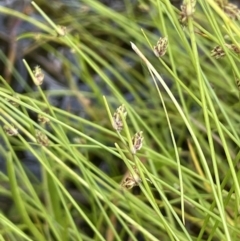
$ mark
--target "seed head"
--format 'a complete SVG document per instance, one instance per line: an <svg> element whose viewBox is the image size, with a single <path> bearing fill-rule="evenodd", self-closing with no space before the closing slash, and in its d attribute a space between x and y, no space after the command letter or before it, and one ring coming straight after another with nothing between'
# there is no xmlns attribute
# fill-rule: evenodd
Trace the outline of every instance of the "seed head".
<svg viewBox="0 0 240 241"><path fill-rule="evenodd" d="M216 46L211 52L211 56L216 58L217 59L221 58L221 57L225 56L225 53L221 46Z"/></svg>
<svg viewBox="0 0 240 241"><path fill-rule="evenodd" d="M42 132L39 130L35 130L36 135L36 139L39 144L43 146L48 146L49 144L49 140L47 136Z"/></svg>
<svg viewBox="0 0 240 241"><path fill-rule="evenodd" d="M8 136L16 136L20 133L18 133L18 129L16 128L12 125L4 125L3 130L4 128L4 130Z"/></svg>
<svg viewBox="0 0 240 241"><path fill-rule="evenodd" d="M135 186L139 186L141 184L142 180L139 174L139 172L136 166L134 166L133 169L133 174L132 174L129 172L125 179L123 181L121 185L123 187L129 189L133 188ZM152 183L149 179L145 178L145 180L151 183Z"/></svg>
<svg viewBox="0 0 240 241"><path fill-rule="evenodd" d="M136 167L134 167L133 170L134 171L133 176L129 171L129 173L123 181L121 185L123 187L128 189L132 189L134 186L138 186L142 181L142 180L139 175L139 173Z"/></svg>
<svg viewBox="0 0 240 241"><path fill-rule="evenodd" d="M47 118L47 117L40 114L38 116L38 122L44 124L48 123L49 122L50 122L49 118Z"/></svg>
<svg viewBox="0 0 240 241"><path fill-rule="evenodd" d="M193 15L195 11L196 1L197 0L184 0L182 5L181 6L181 10L179 20L181 24L185 25L187 22L189 17Z"/></svg>
<svg viewBox="0 0 240 241"><path fill-rule="evenodd" d="M240 48L235 44L225 44L226 47L233 51L237 54L240 54Z"/></svg>
<svg viewBox="0 0 240 241"><path fill-rule="evenodd" d="M168 44L168 38L166 37L162 37L164 38L160 38L158 41L156 46L154 46L154 50L153 48L154 54L157 56L155 57L160 57L164 56L167 50Z"/></svg>
<svg viewBox="0 0 240 241"><path fill-rule="evenodd" d="M231 3L227 3L223 8L223 10L229 18L235 20L239 20L240 18L240 11L237 5Z"/></svg>
<svg viewBox="0 0 240 241"><path fill-rule="evenodd" d="M67 32L67 27L59 25L57 27L57 35L60 36L65 36Z"/></svg>
<svg viewBox="0 0 240 241"><path fill-rule="evenodd" d="M134 135L132 139L133 149L131 150L132 154L136 154L137 151L141 149L143 142L144 137L142 136L143 132L141 131L138 132Z"/></svg>
<svg viewBox="0 0 240 241"><path fill-rule="evenodd" d="M221 8L223 8L228 2L228 0L214 0L217 5Z"/></svg>
<svg viewBox="0 0 240 241"><path fill-rule="evenodd" d="M44 77L44 74L39 66L36 66L34 70L33 71L34 77L34 81L35 85L40 86L38 85L42 85Z"/></svg>
<svg viewBox="0 0 240 241"><path fill-rule="evenodd" d="M123 122L122 120L120 112L121 114L122 112L122 115L125 119L127 115L127 112L124 105L120 105L122 106L118 107L113 116L112 125L115 130L119 132L123 129Z"/></svg>

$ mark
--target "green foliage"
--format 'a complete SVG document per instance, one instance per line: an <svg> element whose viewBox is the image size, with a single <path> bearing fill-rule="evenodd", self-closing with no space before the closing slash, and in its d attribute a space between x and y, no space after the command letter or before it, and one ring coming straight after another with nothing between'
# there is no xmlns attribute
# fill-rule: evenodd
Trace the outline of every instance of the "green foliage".
<svg viewBox="0 0 240 241"><path fill-rule="evenodd" d="M40 68L31 71L28 61L22 60L36 86L36 91L30 89L24 94L15 93L5 79L1 76L0 99L1 135L4 145L0 147L0 152L6 161L7 173L1 172L0 178L1 182L0 195L14 201L7 212L0 212L0 240L22 241L27 240L136 240L180 240L240 240L239 217L240 192L239 179L240 138L239 117L239 92L240 74L238 69L240 32L237 9L225 2L220 5L218 1L185 1L179 11L166 0L146 2L140 1L135 6L126 1L126 10L118 13L97 1L88 0L81 11L52 20L33 1L32 6L44 17L44 23L8 8L0 7L0 13L17 17L34 25L39 29L39 33L26 33L18 36L18 40L31 39L34 46L56 55L63 62L68 90L43 90L40 83L45 80ZM50 96L75 96L84 108L87 119L55 107L49 103ZM33 177L22 163L17 154L19 150L29 152L40 163L42 180ZM53 47L57 44L71 49L79 65L79 69ZM80 91L72 79L75 73L81 74L81 78L91 91ZM109 168L106 174L99 165L94 164L92 156L100 159ZM22 81L20 74L13 67L12 71L18 81ZM39 115L39 123L33 120L30 113ZM1 53L1 62L8 63L7 58ZM125 92L132 94L132 100L127 99ZM92 76L97 74L100 79L97 83ZM102 92L107 85L108 95Z"/></svg>

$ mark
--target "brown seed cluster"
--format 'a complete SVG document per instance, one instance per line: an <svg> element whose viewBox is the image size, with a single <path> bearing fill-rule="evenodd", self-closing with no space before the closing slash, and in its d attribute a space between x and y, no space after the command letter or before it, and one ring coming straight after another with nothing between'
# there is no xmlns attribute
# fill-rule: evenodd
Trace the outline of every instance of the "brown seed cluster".
<svg viewBox="0 0 240 241"><path fill-rule="evenodd" d="M113 115L112 120L112 125L115 131L116 130L120 135L120 131L124 128L124 123L123 118L126 119L127 113L126 109L124 105L120 105L116 110ZM136 166L135 164L133 167L133 173L129 172L128 170L127 174L121 184L121 187L128 189L130 189L134 187L134 186L138 186L142 181ZM131 143L129 143L129 151L132 155L132 156L136 154L142 147L143 143L143 139L144 139L142 130L140 131L135 133L133 137L131 139ZM150 181L147 179L146 179L146 180Z"/></svg>
<svg viewBox="0 0 240 241"><path fill-rule="evenodd" d="M141 149L143 142L143 140L144 138L142 134L144 133L141 131L140 131L136 133L132 138L133 149L131 150L132 154L136 154L137 151Z"/></svg>
<svg viewBox="0 0 240 241"><path fill-rule="evenodd" d="M240 48L235 44L225 44L228 48L237 54L240 54Z"/></svg>
<svg viewBox="0 0 240 241"><path fill-rule="evenodd" d="M117 131L120 132L123 128L123 124L124 126L122 119L121 114L125 119L127 115L127 112L124 105L120 105L122 106L118 107L113 116L112 123L113 128Z"/></svg>
<svg viewBox="0 0 240 241"><path fill-rule="evenodd" d="M217 59L221 58L221 57L225 56L225 53L221 46L216 46L211 52L211 56Z"/></svg>
<svg viewBox="0 0 240 241"><path fill-rule="evenodd" d="M221 0L215 0L215 1L218 5L225 13L230 19L235 20L239 20L240 18L240 10L237 5L230 3L227 2L229 1Z"/></svg>
<svg viewBox="0 0 240 241"><path fill-rule="evenodd" d="M218 59L225 56L225 53L222 47L220 46L216 46L211 52L211 56L216 58L217 59ZM226 47L230 50L234 52L238 55L240 54L240 47L239 47L235 44L225 44Z"/></svg>
<svg viewBox="0 0 240 241"><path fill-rule="evenodd" d="M142 181L142 180L139 175L139 173L135 165L133 168L134 173L132 174L129 172L127 176L126 176L121 185L124 188L131 189L135 186L138 186Z"/></svg>
<svg viewBox="0 0 240 241"><path fill-rule="evenodd" d="M35 131L36 135L36 139L39 144L43 146L48 146L49 144L49 140L47 136L48 135L46 135L42 132L39 130L37 130Z"/></svg>
<svg viewBox="0 0 240 241"><path fill-rule="evenodd" d="M49 118L47 118L47 117L40 114L38 116L38 122L42 124L46 124L46 123L50 122Z"/></svg>
<svg viewBox="0 0 240 241"><path fill-rule="evenodd" d="M168 44L168 38L166 37L162 37L164 38L160 38L158 41L156 46L154 46L153 51L156 56L156 57L160 57L164 56L167 50Z"/></svg>
<svg viewBox="0 0 240 241"><path fill-rule="evenodd" d="M181 6L180 5L181 9L181 10L179 18L179 22L184 25L186 25L187 21L188 21L189 17L193 15L195 11L196 1L197 0L184 0Z"/></svg>
<svg viewBox="0 0 240 241"><path fill-rule="evenodd" d="M4 128L4 130L8 136L17 136L19 133L17 128L12 125L4 125L3 130Z"/></svg>

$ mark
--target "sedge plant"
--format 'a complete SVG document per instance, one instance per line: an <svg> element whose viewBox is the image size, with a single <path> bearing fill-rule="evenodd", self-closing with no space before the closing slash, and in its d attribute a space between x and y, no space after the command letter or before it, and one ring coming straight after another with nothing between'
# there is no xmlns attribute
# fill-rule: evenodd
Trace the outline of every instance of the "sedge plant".
<svg viewBox="0 0 240 241"><path fill-rule="evenodd" d="M42 16L44 22L5 7L0 7L0 13L28 22L39 29L38 33L27 32L18 36L16 41L31 39L33 44L25 51L26 55L36 47L55 54L63 64L67 90L45 90L41 87L45 80L44 69L38 66L32 69L27 59L23 58L24 67L28 72L34 87L27 87L25 93L15 93L5 76L1 76L0 96L1 139L0 154L6 165L6 171L0 172L0 195L10 202L7 210L0 211L0 240L22 241L29 240L76 240L119 241L123 240L176 241L226 240L235 241L240 239L239 218L240 203L239 162L240 155L239 106L240 74L238 68L240 48L240 30L239 26L240 12L237 6L222 0L208 0L204 1L184 0L179 9L175 8L169 0L137 1L136 6L125 0L125 9L120 13L96 0L82 1L85 10L71 15L67 14L58 19L52 19L35 1L30 4ZM80 103L86 115L82 116L54 106L50 101L51 96L72 96ZM38 163L41 177L35 177L22 162L19 152L25 151ZM12 62L1 52L1 61L8 66L19 83L25 82ZM71 51L79 66L73 65L69 59L56 49L54 42ZM90 91L80 90L73 80L73 76L79 74ZM32 113L38 116L37 120L32 119ZM100 80L96 81L92 75L97 75ZM100 160L100 164L95 162L94 157ZM130 100L125 93L131 94Z"/></svg>

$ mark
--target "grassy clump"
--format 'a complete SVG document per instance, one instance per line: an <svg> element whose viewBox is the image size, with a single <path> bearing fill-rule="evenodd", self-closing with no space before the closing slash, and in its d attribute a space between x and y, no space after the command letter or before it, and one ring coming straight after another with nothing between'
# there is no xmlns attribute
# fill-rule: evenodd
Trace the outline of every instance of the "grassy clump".
<svg viewBox="0 0 240 241"><path fill-rule="evenodd" d="M240 198L239 177L239 82L240 76L238 68L239 56L239 10L224 1L185 1L179 11L167 1L138 2L136 6L126 3L126 11L119 13L95 1L84 1L86 10L78 14L66 15L59 20L49 18L35 3L31 4L43 17L44 23L25 15L0 6L0 12L21 19L39 28L39 33L25 33L18 36L18 40L29 39L33 41L26 53L34 46L49 53L54 53L62 62L64 78L68 86L67 90L45 90L40 86L45 77L39 68L32 71L27 60L22 61L35 85L26 89L24 94L15 93L5 78L1 76L0 101L2 146L0 152L6 163L6 173L1 172L1 182L0 195L13 202L7 210L0 213L0 240L154 240L239 240L239 202ZM50 101L53 96L74 97L81 105L84 116L72 112L55 107ZM41 179L36 179L22 163L20 152L26 152L40 164ZM57 50L56 45L72 50L76 65ZM73 79L78 74L90 91L80 90ZM20 83L24 82L17 69L12 68L12 72ZM38 116L39 123L32 118L33 113ZM9 64L2 53L1 60Z"/></svg>

